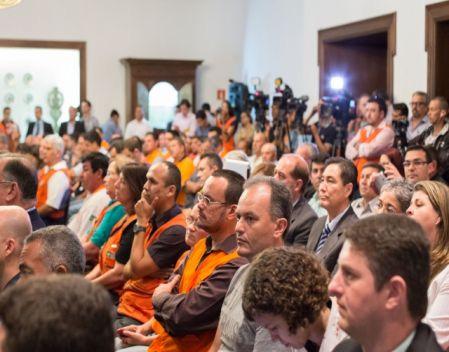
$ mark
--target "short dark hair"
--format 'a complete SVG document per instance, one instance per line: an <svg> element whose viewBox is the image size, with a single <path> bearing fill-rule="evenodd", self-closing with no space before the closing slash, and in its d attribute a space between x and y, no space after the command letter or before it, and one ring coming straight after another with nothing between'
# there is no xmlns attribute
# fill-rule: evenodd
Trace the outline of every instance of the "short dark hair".
<svg viewBox="0 0 449 352"><path fill-rule="evenodd" d="M204 120L208 118L207 117L206 114L204 110L198 110L196 113L196 118L199 118Z"/></svg>
<svg viewBox="0 0 449 352"><path fill-rule="evenodd" d="M396 103L398 104L393 104L393 110L396 110L400 112L401 116L405 116L408 117L409 111L408 106L404 103Z"/></svg>
<svg viewBox="0 0 449 352"><path fill-rule="evenodd" d="M92 152L85 156L82 160L83 163L87 162L90 163L93 172L97 172L95 171L100 170L102 171L102 176L105 177L106 175L109 163L109 158L105 155L99 152Z"/></svg>
<svg viewBox="0 0 449 352"><path fill-rule="evenodd" d="M350 198L351 198L354 192L357 185L357 170L353 163L347 159L340 157L332 157L327 159L325 163L325 169L330 165L335 164L339 166L340 172L340 176L344 185L351 183L353 185L353 189Z"/></svg>
<svg viewBox="0 0 449 352"><path fill-rule="evenodd" d="M184 105L188 107L189 109L191 106L191 105L189 101L190 100L184 99L182 99L179 104L179 106Z"/></svg>
<svg viewBox="0 0 449 352"><path fill-rule="evenodd" d="M328 274L314 255L302 248L294 247L280 247L267 249L259 255L251 265L244 287L242 298L242 306L245 316L252 321L256 315L262 313L281 316L286 322L291 334L296 334L298 327L305 327L315 322L319 317L328 300Z"/></svg>
<svg viewBox="0 0 449 352"><path fill-rule="evenodd" d="M378 96L373 96L369 98L368 103L375 103L378 105L379 109L379 110L384 112L384 115L386 115L387 111L387 107L385 101L382 97Z"/></svg>
<svg viewBox="0 0 449 352"><path fill-rule="evenodd" d="M202 110L209 111L211 110L211 107L209 103L203 103L202 106Z"/></svg>
<svg viewBox="0 0 449 352"><path fill-rule="evenodd" d="M114 148L116 149L117 153L121 153L124 149L124 143L123 139L116 139L112 141L111 142L108 149L110 151Z"/></svg>
<svg viewBox="0 0 449 352"><path fill-rule="evenodd" d="M135 136L131 136L133 137L130 137L124 141L124 149L127 149L131 151L132 152L137 149L137 150L141 152L142 150L143 145L142 142L139 137Z"/></svg>
<svg viewBox="0 0 449 352"><path fill-rule="evenodd" d="M222 129L220 127L214 126L210 128L209 131L210 132L216 132L218 135L219 137L222 133Z"/></svg>
<svg viewBox="0 0 449 352"><path fill-rule="evenodd" d="M86 103L90 108L92 105L90 101L86 99L82 99L81 101L81 105L83 102Z"/></svg>
<svg viewBox="0 0 449 352"><path fill-rule="evenodd" d="M4 113L9 110L10 110L12 109L8 106L7 106L3 108L3 113Z"/></svg>
<svg viewBox="0 0 449 352"><path fill-rule="evenodd" d="M245 180L241 175L234 171L230 170L226 170L222 169L223 170L217 170L213 172L212 177L223 178L227 180L227 186L225 192L225 201L227 205L238 204L239 199L243 191L243 187Z"/></svg>
<svg viewBox="0 0 449 352"><path fill-rule="evenodd" d="M67 269L69 273L74 273L83 274L85 267L85 257L84 250L77 236L72 230L65 226L61 225L56 225L54 226L49 226L35 231L25 238L24 244L27 244L32 242L39 241L41 248L41 259L50 271L52 271L59 265L64 265Z"/></svg>
<svg viewBox="0 0 449 352"><path fill-rule="evenodd" d="M398 275L402 277L407 285L407 301L408 309L412 317L419 320L425 316L427 308L427 291L430 278L430 246L425 234L419 224L404 215L380 214L361 219L345 230L344 234L354 250L362 253L367 259L369 268L373 275L376 289L380 290L391 277Z"/></svg>
<svg viewBox="0 0 449 352"><path fill-rule="evenodd" d="M119 114L117 110L113 109L110 114L110 117L117 116L119 116Z"/></svg>
<svg viewBox="0 0 449 352"><path fill-rule="evenodd" d="M207 159L209 164L213 165L214 166L219 170L221 170L223 167L223 162L219 155L215 153L205 153L200 156L200 160Z"/></svg>
<svg viewBox="0 0 449 352"><path fill-rule="evenodd" d="M258 185L264 185L270 188L271 193L270 202L270 215L272 220L274 221L280 218L285 218L288 224L290 224L291 217L292 213L292 197L291 193L287 187L281 182L277 180L272 177L266 176L255 176L246 181L244 185L244 191Z"/></svg>
<svg viewBox="0 0 449 352"><path fill-rule="evenodd" d="M426 161L429 163L433 161L435 161L439 166L439 162L438 153L434 147L429 145L430 146L425 146L414 144L416 145L409 146L406 151L404 158L405 159L406 154L411 151L420 151L424 152L426 157Z"/></svg>
<svg viewBox="0 0 449 352"><path fill-rule="evenodd" d="M94 129L92 130L91 130L82 134L82 136L86 141L97 144L100 148L102 140L102 139L99 133Z"/></svg>
<svg viewBox="0 0 449 352"><path fill-rule="evenodd" d="M5 162L4 166L3 171L4 178L8 181L13 181L17 183L22 195L23 200L31 200L36 198L37 186L37 181L35 173L26 165L18 158L13 158Z"/></svg>
<svg viewBox="0 0 449 352"><path fill-rule="evenodd" d="M114 352L113 307L109 294L102 286L94 284L78 275L51 275L44 277L36 277L20 282L3 293L0 298L0 318L7 331L4 343L5 351L11 352L30 351L38 352L57 351L98 352Z"/></svg>
<svg viewBox="0 0 449 352"><path fill-rule="evenodd" d="M412 95L412 97L416 95L423 97L425 100L425 104L427 105L430 101L429 96L426 92L422 91L415 91Z"/></svg>
<svg viewBox="0 0 449 352"><path fill-rule="evenodd" d="M177 197L181 190L181 175L180 171L177 166L173 163L168 161L162 161L162 162L167 168L167 172L165 180L165 186L167 187L173 185L174 185L176 189L175 198Z"/></svg>
<svg viewBox="0 0 449 352"><path fill-rule="evenodd" d="M368 162L362 166L362 170L366 168L373 168L377 170L377 172L384 172L384 167L381 165L377 163L373 162Z"/></svg>
<svg viewBox="0 0 449 352"><path fill-rule="evenodd" d="M441 110L442 109L447 111L449 108L448 100L445 97L441 96L437 96L433 98L432 97L431 101L435 100L439 102Z"/></svg>
<svg viewBox="0 0 449 352"><path fill-rule="evenodd" d="M146 175L148 171L148 167L146 165L135 163L131 163L124 165L121 171L124 179L128 186L133 198L133 202L137 203L141 197L141 195L144 185L146 182Z"/></svg>
<svg viewBox="0 0 449 352"><path fill-rule="evenodd" d="M311 157L311 163L324 164L330 158L329 154L325 153L317 153Z"/></svg>

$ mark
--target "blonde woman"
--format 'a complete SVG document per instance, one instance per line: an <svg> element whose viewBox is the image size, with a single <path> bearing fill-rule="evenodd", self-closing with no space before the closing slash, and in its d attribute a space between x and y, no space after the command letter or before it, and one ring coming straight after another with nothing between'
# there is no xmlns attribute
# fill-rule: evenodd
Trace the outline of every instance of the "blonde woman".
<svg viewBox="0 0 449 352"><path fill-rule="evenodd" d="M428 309L424 321L432 327L437 337L439 344L446 350L449 346L449 238L449 189L445 184L435 181L420 181L414 187L414 192L410 206L407 211L407 215L414 219L423 227L431 246L431 280L428 291Z"/></svg>

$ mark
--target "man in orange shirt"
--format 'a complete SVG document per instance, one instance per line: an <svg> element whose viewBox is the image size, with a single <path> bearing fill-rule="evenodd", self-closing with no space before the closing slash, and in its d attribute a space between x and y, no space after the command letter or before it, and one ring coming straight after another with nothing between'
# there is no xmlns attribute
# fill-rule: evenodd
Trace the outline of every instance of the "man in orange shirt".
<svg viewBox="0 0 449 352"><path fill-rule="evenodd" d="M173 163L177 166L180 171L181 175L181 191L177 198L177 202L180 206L184 206L186 201L186 194L184 188L185 184L192 176L195 170L193 162L186 154L186 149L185 144L181 137L174 137L171 141L169 145L170 154L173 159Z"/></svg>
<svg viewBox="0 0 449 352"><path fill-rule="evenodd" d="M151 165L155 162L164 160L164 157L161 151L158 146L158 142L153 132L147 132L144 138L143 148L143 152L145 156L146 162Z"/></svg>

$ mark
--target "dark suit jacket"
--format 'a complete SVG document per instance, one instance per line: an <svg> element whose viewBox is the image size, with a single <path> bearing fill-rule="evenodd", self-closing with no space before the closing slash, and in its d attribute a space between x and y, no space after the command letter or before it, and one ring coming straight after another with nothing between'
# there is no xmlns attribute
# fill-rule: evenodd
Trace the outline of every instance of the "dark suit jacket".
<svg viewBox="0 0 449 352"><path fill-rule="evenodd" d="M53 134L54 133L53 128L50 124L44 121L44 131L43 135L45 136L49 134ZM34 126L35 126L35 122L30 122L28 128L26 135L26 136L31 135L33 134Z"/></svg>
<svg viewBox="0 0 449 352"><path fill-rule="evenodd" d="M35 208L32 210L28 211L29 217L32 225L32 229L33 231L37 230L46 226L44 222L40 216Z"/></svg>
<svg viewBox="0 0 449 352"><path fill-rule="evenodd" d="M419 323L416 330L416 333L411 343L405 352L440 352L444 351L438 344L434 333L431 328L427 324ZM347 339L338 344L334 349L333 352L363 352L361 345L352 339Z"/></svg>
<svg viewBox="0 0 449 352"><path fill-rule="evenodd" d="M308 240L310 231L313 225L318 218L314 210L310 207L305 198L301 196L301 197L295 205L292 211L292 216L290 222L290 226L288 231L285 236L284 240L287 245L307 245Z"/></svg>
<svg viewBox="0 0 449 352"><path fill-rule="evenodd" d="M75 121L75 126L74 130L73 135L77 137L83 133L85 132L85 127L83 122L81 121ZM62 122L59 130L59 134L62 138L63 135L67 134L68 122Z"/></svg>
<svg viewBox="0 0 449 352"><path fill-rule="evenodd" d="M332 273L336 265L340 251L343 245L344 239L343 231L357 221L358 219L351 206L350 206L337 225L330 234L321 250L317 255L329 272ZM327 216L323 216L315 222L311 230L307 245L307 249L314 252L322 232L325 226Z"/></svg>

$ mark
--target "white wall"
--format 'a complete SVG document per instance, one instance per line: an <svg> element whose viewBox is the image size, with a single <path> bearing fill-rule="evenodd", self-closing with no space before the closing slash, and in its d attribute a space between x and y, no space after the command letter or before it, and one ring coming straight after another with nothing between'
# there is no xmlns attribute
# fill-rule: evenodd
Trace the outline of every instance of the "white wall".
<svg viewBox="0 0 449 352"><path fill-rule="evenodd" d="M413 91L427 89L427 55L425 51L425 6L430 3L439 2L434 0L342 0L335 1L325 0L283 0L274 2L270 0L249 0L242 78L249 78L256 76L263 78L264 90L272 91L273 79L281 75L292 87L296 96L307 94L311 97L312 103L317 101L319 88L318 49L318 30L396 12L397 16L397 51L394 62L394 95L396 100L408 102Z"/></svg>
<svg viewBox="0 0 449 352"><path fill-rule="evenodd" d="M6 39L87 41L87 95L94 105L94 113L99 119L104 121L112 108L117 108L123 116L125 110L125 68L118 60L125 58L197 59L205 60L198 72L197 104L206 101L216 104L216 89L227 88L227 78L240 76L242 59L247 0L130 0L126 1L110 0L26 0L16 7L0 11L0 37Z"/></svg>

